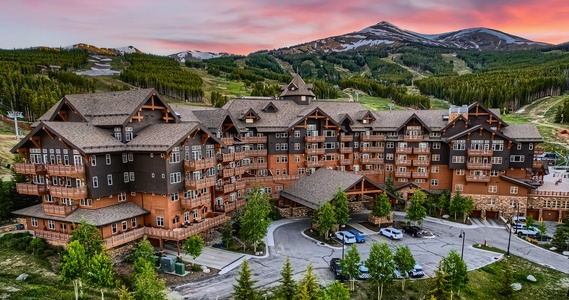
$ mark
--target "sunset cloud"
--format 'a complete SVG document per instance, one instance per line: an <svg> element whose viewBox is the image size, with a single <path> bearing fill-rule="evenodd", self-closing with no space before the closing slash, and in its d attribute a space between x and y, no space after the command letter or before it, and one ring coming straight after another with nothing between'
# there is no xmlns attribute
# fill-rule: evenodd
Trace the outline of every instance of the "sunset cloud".
<svg viewBox="0 0 569 300"><path fill-rule="evenodd" d="M42 45L51 46L66 46L81 42L93 44L102 47L117 47L133 45L145 52L166 54L195 49L204 51L225 52L245 54L259 50L280 48L331 36L357 31L385 20L404 29L422 33L439 33L474 27L487 27L537 41L556 44L569 41L569 27L565 18L569 13L569 2L562 0L436 0L432 1L410 0L243 0L191 1L174 0L170 1L136 0L111 1L107 0L89 1L59 0L0 0L0 48L9 49Z"/></svg>

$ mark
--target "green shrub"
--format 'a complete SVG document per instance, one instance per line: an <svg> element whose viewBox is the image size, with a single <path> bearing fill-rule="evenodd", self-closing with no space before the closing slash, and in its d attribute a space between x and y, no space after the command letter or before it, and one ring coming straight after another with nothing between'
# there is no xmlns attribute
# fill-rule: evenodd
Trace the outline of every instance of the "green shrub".
<svg viewBox="0 0 569 300"><path fill-rule="evenodd" d="M196 272L200 271L202 270L200 265L198 264L193 264L191 268L191 271Z"/></svg>

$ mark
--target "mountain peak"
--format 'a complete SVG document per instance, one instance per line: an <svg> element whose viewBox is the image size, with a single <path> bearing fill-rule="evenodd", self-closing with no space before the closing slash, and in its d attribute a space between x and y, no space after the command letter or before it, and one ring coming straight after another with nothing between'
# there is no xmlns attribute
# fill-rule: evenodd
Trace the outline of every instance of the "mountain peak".
<svg viewBox="0 0 569 300"><path fill-rule="evenodd" d="M373 26L382 26L391 27L400 28L395 25L387 21L382 21Z"/></svg>

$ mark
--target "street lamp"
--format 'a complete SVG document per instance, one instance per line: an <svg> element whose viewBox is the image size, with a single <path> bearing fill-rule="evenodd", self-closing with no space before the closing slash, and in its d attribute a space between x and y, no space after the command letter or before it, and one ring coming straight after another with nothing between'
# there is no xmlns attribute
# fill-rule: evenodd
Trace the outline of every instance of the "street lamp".
<svg viewBox="0 0 569 300"><path fill-rule="evenodd" d="M459 238L462 238L462 244L461 259L463 260L464 249L465 239L465 234L464 230L461 230L461 234L460 232Z"/></svg>
<svg viewBox="0 0 569 300"><path fill-rule="evenodd" d="M509 222L510 223L509 226L510 224L509 231L509 236L507 250L506 256L510 257L510 247L512 231L511 224L511 216Z"/></svg>
<svg viewBox="0 0 569 300"><path fill-rule="evenodd" d="M344 260L344 255L345 243L344 239L342 239L342 260Z"/></svg>

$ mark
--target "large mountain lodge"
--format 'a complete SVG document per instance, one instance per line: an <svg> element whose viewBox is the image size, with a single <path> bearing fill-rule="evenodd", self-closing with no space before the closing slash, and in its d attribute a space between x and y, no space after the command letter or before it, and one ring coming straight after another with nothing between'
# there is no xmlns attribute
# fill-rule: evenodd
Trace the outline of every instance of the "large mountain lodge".
<svg viewBox="0 0 569 300"><path fill-rule="evenodd" d="M247 189L261 185L272 197L281 213L286 216L307 215L324 199L319 199L341 187L349 194L352 210L363 209L361 203L383 191L383 184L388 176L392 177L403 199L408 199L417 188L430 193L440 193L445 190L472 196L475 200L474 216L486 218L508 216L513 212L512 203L519 203L523 212L530 207L538 212L539 220L551 209L559 220L566 209L544 207L543 201L532 200L533 178L542 175L542 165L533 158L540 153L536 145L543 140L534 125L509 125L500 119L500 110L489 109L478 103L444 110L371 111L356 102L320 101L315 99L311 86L297 76L285 88L280 98L240 98L232 100L220 109L168 104L152 89L65 96L36 122L33 130L12 149L26 160L14 166L17 173L28 175L29 182L16 184L18 193L41 196L43 203L14 212L26 217L28 229L51 242L65 244L74 225L83 218L99 227L109 249L133 241L146 235L162 248L164 241L179 241L217 226L227 221L231 212L244 206Z"/></svg>

